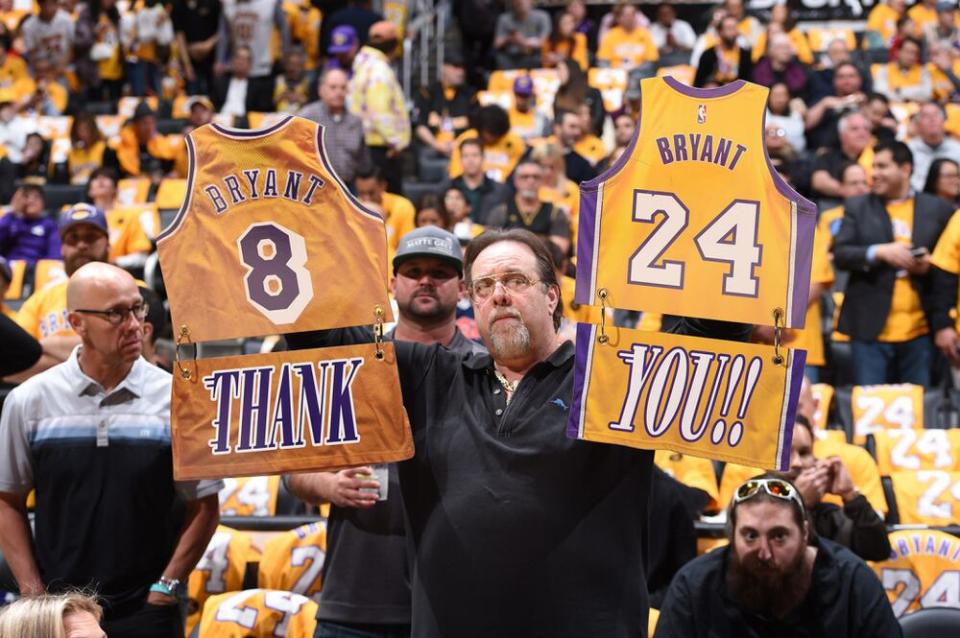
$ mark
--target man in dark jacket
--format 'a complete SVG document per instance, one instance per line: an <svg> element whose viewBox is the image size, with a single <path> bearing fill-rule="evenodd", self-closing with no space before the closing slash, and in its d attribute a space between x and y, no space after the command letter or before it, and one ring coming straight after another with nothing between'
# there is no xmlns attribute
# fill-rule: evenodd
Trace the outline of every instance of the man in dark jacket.
<svg viewBox="0 0 960 638"><path fill-rule="evenodd" d="M847 199L843 220L835 240L834 258L836 268L851 271L839 320L839 330L852 338L855 383L859 385L907 382L925 386L929 385L934 353L930 338L932 333L938 341L954 325L948 311L955 305L957 285L943 270L931 269L929 257L954 209L944 200L922 193L914 193L910 187L913 160L909 148L901 142L879 143L874 150L872 194Z"/></svg>
<svg viewBox="0 0 960 638"><path fill-rule="evenodd" d="M768 478L749 480L737 490L730 511L730 545L704 555L687 564L673 580L661 610L656 632L657 638L689 638L713 636L735 636L743 638L766 636L812 636L890 638L902 635L881 583L862 560L838 545L823 539L810 539L810 529L797 488L784 479Z"/></svg>
<svg viewBox="0 0 960 638"><path fill-rule="evenodd" d="M721 21L718 28L718 41L715 46L703 52L700 58L695 77L694 86L698 87L719 86L733 81L737 79L750 79L752 71L752 65L751 49L739 45L738 19L728 14Z"/></svg>

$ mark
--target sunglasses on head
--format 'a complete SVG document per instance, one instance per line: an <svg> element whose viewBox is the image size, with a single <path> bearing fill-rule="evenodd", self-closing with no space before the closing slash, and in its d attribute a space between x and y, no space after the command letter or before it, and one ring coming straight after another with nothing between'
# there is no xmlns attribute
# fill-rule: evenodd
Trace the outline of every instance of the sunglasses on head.
<svg viewBox="0 0 960 638"><path fill-rule="evenodd" d="M795 503L800 509L801 513L805 515L802 499L794 486L785 480L774 478L766 478L762 479L751 479L741 485L736 491L733 498L734 506L754 497L762 491L771 496L783 500Z"/></svg>

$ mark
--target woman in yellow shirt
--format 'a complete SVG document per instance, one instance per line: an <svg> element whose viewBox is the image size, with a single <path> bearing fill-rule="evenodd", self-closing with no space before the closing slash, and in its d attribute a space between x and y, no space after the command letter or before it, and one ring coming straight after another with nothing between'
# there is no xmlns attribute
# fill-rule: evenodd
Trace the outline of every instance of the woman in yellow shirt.
<svg viewBox="0 0 960 638"><path fill-rule="evenodd" d="M116 153L109 148L97 123L94 115L87 113L79 113L74 119L70 132L71 146L67 156L67 173L70 184L87 184L94 170L103 166L110 167L116 169L117 165Z"/></svg>
<svg viewBox="0 0 960 638"><path fill-rule="evenodd" d="M572 13L562 12L557 15L551 35L545 40L542 50L542 63L544 67L553 68L561 61L565 59L571 59L577 63L582 70L586 71L589 65L587 50L587 40L584 34L576 32L576 20Z"/></svg>

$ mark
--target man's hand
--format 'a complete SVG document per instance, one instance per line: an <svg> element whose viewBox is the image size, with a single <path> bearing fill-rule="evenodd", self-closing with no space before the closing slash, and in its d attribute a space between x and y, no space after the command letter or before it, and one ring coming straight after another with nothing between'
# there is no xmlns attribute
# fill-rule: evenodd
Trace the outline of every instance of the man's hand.
<svg viewBox="0 0 960 638"><path fill-rule="evenodd" d="M876 251L876 258L896 268L909 270L915 267L916 260L911 253L911 249L906 245L896 242L878 245Z"/></svg>
<svg viewBox="0 0 960 638"><path fill-rule="evenodd" d="M799 491L806 508L810 509L817 505L822 499L830 484L831 477L829 468L825 465L819 463L812 468L802 471L793 482Z"/></svg>
<svg viewBox="0 0 960 638"><path fill-rule="evenodd" d="M914 258L915 262L913 266L906 269L912 274L921 276L926 274L931 267L930 256L928 252L924 252L921 256Z"/></svg>
<svg viewBox="0 0 960 638"><path fill-rule="evenodd" d="M834 456L823 460L822 463L828 468L831 479L827 492L841 497L845 503L850 501L857 496L858 493L849 473L842 461L839 457Z"/></svg>
<svg viewBox="0 0 960 638"><path fill-rule="evenodd" d="M453 141L445 141L443 142L437 142L433 145L433 149L437 152L447 157L451 156L453 148Z"/></svg>
<svg viewBox="0 0 960 638"><path fill-rule="evenodd" d="M957 331L952 327L946 327L937 331L934 337L935 344L948 360L953 367L960 367L960 352L958 352L958 346L960 346L960 340Z"/></svg>
<svg viewBox="0 0 960 638"><path fill-rule="evenodd" d="M380 482L372 479L373 469L367 465L362 467L345 469L330 476L329 495L329 501L340 507L348 507L365 509L371 507L377 503L377 494L362 493L360 489L379 489Z"/></svg>

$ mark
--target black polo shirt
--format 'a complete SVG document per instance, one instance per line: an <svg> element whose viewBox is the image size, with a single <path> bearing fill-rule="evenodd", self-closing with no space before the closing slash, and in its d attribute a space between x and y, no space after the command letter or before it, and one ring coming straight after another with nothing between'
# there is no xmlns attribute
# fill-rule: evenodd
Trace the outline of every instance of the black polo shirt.
<svg viewBox="0 0 960 638"><path fill-rule="evenodd" d="M401 388L416 447L416 456L399 464L408 540L411 546L412 632L413 637L566 636L645 636L648 609L643 545L651 480L652 452L571 439L566 434L574 380L574 345L567 342L525 374L508 406L489 355L458 354L439 346L397 342L396 349ZM362 331L340 331L286 336L291 347L308 347L364 339Z"/></svg>

